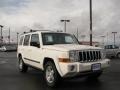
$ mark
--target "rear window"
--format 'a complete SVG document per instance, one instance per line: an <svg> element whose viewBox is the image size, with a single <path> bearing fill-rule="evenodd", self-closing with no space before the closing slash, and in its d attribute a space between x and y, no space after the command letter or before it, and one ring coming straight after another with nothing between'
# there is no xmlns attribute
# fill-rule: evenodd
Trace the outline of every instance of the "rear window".
<svg viewBox="0 0 120 90"><path fill-rule="evenodd" d="M25 35L24 42L24 44L22 45L28 46L29 44L30 35Z"/></svg>
<svg viewBox="0 0 120 90"><path fill-rule="evenodd" d="M20 38L19 45L22 45L23 39L24 38L23 36Z"/></svg>

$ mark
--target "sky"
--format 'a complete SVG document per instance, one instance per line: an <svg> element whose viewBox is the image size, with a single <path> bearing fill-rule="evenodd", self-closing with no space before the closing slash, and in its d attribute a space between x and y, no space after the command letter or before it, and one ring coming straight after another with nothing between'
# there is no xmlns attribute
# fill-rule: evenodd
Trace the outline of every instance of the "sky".
<svg viewBox="0 0 120 90"><path fill-rule="evenodd" d="M29 31L31 29L40 29L54 30L63 30L64 28L64 23L60 22L61 19L68 19L71 21L67 23L67 32L71 33L76 35L78 28L79 34L79 40L89 40L89 0L0 0L0 24L4 26L3 31L4 39L7 35L8 37L8 32L9 28L11 29L11 33L13 41L14 40L16 40L16 32L17 32L21 33L25 31ZM118 32L116 36L117 42L119 41L120 42L120 17L120 0L92 0L93 12L93 40L96 41L103 42L103 40L101 36L106 35L105 42L109 42L113 43L113 34L110 32ZM85 35L85 37L84 38L81 36Z"/></svg>

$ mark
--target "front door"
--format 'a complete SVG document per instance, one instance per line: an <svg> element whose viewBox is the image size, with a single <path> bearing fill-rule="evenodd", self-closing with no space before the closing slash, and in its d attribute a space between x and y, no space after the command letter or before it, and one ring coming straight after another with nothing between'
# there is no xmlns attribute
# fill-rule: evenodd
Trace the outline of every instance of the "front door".
<svg viewBox="0 0 120 90"><path fill-rule="evenodd" d="M31 36L30 45L30 49L31 49L29 53L30 53L30 57L31 65L37 67L37 68L41 68L41 64L40 66L41 62L40 62L42 55L42 50L41 52L42 48L41 50L40 45L39 35L37 34L32 34Z"/></svg>

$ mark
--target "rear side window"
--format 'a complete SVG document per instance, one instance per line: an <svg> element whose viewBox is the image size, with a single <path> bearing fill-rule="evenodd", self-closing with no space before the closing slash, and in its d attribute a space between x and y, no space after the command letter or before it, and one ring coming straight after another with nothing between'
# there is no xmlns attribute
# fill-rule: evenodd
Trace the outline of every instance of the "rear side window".
<svg viewBox="0 0 120 90"><path fill-rule="evenodd" d="M20 45L22 45L23 39L23 35L20 39L19 44Z"/></svg>
<svg viewBox="0 0 120 90"><path fill-rule="evenodd" d="M22 45L28 46L29 44L30 35L25 35L24 42L24 44Z"/></svg>

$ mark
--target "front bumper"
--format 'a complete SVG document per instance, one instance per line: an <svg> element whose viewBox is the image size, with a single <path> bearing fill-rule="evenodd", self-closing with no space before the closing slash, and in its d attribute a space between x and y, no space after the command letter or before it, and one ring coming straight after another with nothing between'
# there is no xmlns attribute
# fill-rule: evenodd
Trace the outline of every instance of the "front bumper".
<svg viewBox="0 0 120 90"><path fill-rule="evenodd" d="M74 77L78 75L83 74L83 72L91 72L92 70L92 68L91 68L93 64L100 64L100 69L101 71L110 66L110 60L108 59L105 59L101 60L94 62L80 63L81 62L67 63L61 63L59 64L61 75L61 77L66 77L64 78L69 77Z"/></svg>

